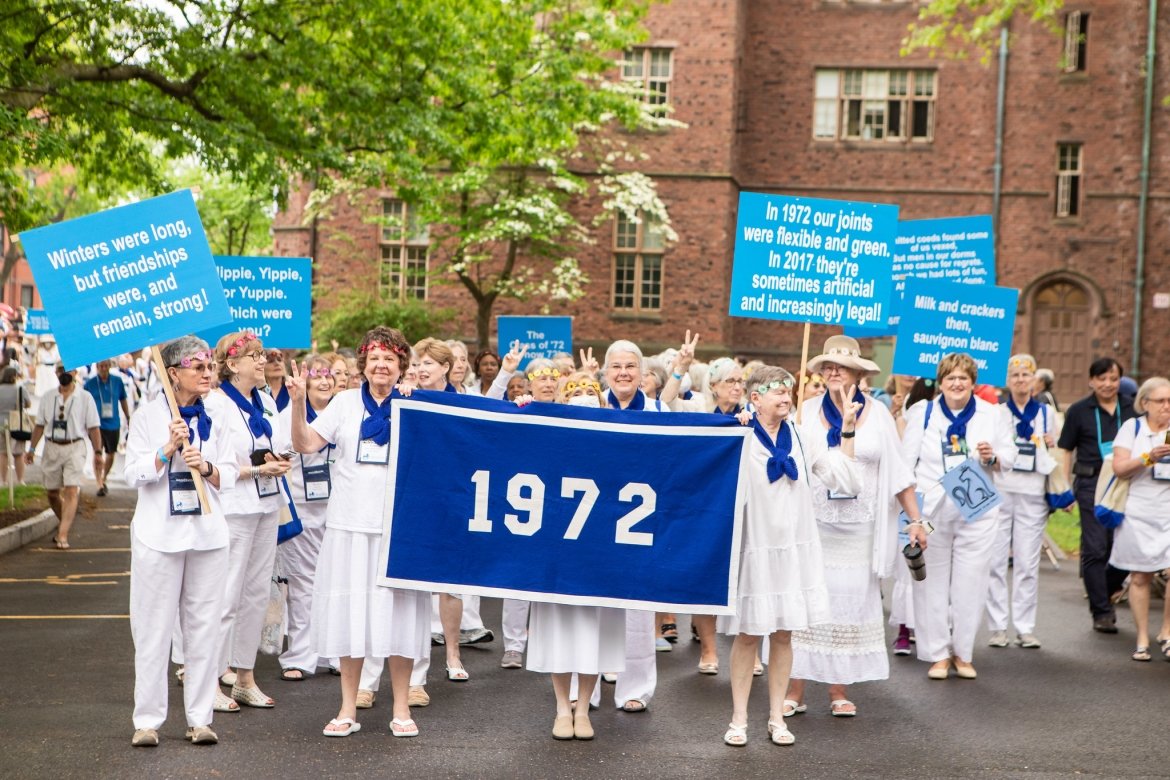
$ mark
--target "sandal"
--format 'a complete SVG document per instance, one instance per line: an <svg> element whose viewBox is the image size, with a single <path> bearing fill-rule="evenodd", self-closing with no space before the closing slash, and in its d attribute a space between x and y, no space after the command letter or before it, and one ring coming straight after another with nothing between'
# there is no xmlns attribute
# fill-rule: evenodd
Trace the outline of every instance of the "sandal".
<svg viewBox="0 0 1170 780"><path fill-rule="evenodd" d="M293 667L282 669L281 675L281 679L285 681L302 681L311 675L304 670Z"/></svg>
<svg viewBox="0 0 1170 780"><path fill-rule="evenodd" d="M698 673L704 675L717 675L719 670L719 666L718 662L710 663L704 663L700 662L698 665Z"/></svg>
<svg viewBox="0 0 1170 780"><path fill-rule="evenodd" d="M768 723L768 733L773 744L784 746L788 746L794 744L795 740L794 736L787 728L783 722L779 723L769 720Z"/></svg>
<svg viewBox="0 0 1170 780"><path fill-rule="evenodd" d="M56 535L52 539L52 543L57 547L55 548L62 550L67 550L71 548L68 542L59 540Z"/></svg>
<svg viewBox="0 0 1170 780"><path fill-rule="evenodd" d="M223 693L222 690L217 689L214 700L213 709L215 712L236 713L240 712L240 706L234 701Z"/></svg>
<svg viewBox="0 0 1170 780"><path fill-rule="evenodd" d="M622 710L629 713L643 712L647 709L647 705L645 701L638 699L629 699L622 706Z"/></svg>
<svg viewBox="0 0 1170 780"><path fill-rule="evenodd" d="M797 714L801 714L807 711L807 705L791 699L785 699L783 702L783 717L788 718Z"/></svg>
<svg viewBox="0 0 1170 780"><path fill-rule="evenodd" d="M664 623L660 626L662 638L674 645L679 639L676 623Z"/></svg>
<svg viewBox="0 0 1170 780"><path fill-rule="evenodd" d="M1133 661L1147 662L1151 660L1151 655L1148 647L1138 646L1132 654L1131 657Z"/></svg>
<svg viewBox="0 0 1170 780"><path fill-rule="evenodd" d="M355 702L356 709L369 709L373 707L375 703L376 695L374 691L363 689L359 689L356 695Z"/></svg>
<svg viewBox="0 0 1170 780"><path fill-rule="evenodd" d="M1155 640L1159 642L1162 655L1170 662L1170 638L1159 638Z"/></svg>
<svg viewBox="0 0 1170 780"><path fill-rule="evenodd" d="M257 708L271 708L275 706L275 701L266 695L256 686L245 688L237 684L232 687L231 698L240 703L247 706Z"/></svg>
<svg viewBox="0 0 1170 780"><path fill-rule="evenodd" d="M831 715L834 717L853 717L857 715L857 709L854 703L847 699L839 699L831 701ZM852 707L852 709L845 709L845 707Z"/></svg>
<svg viewBox="0 0 1170 780"><path fill-rule="evenodd" d="M340 719L332 719L323 731L323 735L327 737L347 737L361 729L361 724L350 718L342 718ZM347 726L343 729L330 730L328 726Z"/></svg>
<svg viewBox="0 0 1170 780"><path fill-rule="evenodd" d="M764 668L762 662L758 659L754 662L753 671L753 676L757 677L762 676L764 672Z"/></svg>
<svg viewBox="0 0 1170 780"><path fill-rule="evenodd" d="M746 731L747 725L737 725L733 723L729 723L728 728L724 735L723 740L726 745L733 746L745 746L747 741Z"/></svg>
<svg viewBox="0 0 1170 780"><path fill-rule="evenodd" d="M178 687L183 687L184 683L185 667L180 666L174 672Z"/></svg>
<svg viewBox="0 0 1170 780"><path fill-rule="evenodd" d="M419 736L419 730L414 720L410 719L405 720L394 718L389 723L392 736L400 738L407 738Z"/></svg>
<svg viewBox="0 0 1170 780"><path fill-rule="evenodd" d="M469 680L469 674L464 668L460 667L453 668L451 667L446 667L447 677L449 681L460 682L464 682Z"/></svg>

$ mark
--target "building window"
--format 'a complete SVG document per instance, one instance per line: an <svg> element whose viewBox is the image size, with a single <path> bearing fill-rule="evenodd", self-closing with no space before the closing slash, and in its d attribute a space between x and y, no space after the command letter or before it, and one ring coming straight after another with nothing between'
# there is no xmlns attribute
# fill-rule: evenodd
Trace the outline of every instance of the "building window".
<svg viewBox="0 0 1170 780"><path fill-rule="evenodd" d="M34 287L31 285L21 285L20 292L20 306L27 308L34 308Z"/></svg>
<svg viewBox="0 0 1170 780"><path fill-rule="evenodd" d="M1063 143L1058 145L1056 184L1056 203L1055 216L1060 217L1070 217L1079 215L1079 197L1081 189L1082 171L1082 145L1078 143Z"/></svg>
<svg viewBox="0 0 1170 780"><path fill-rule="evenodd" d="M816 140L844 140L874 142L931 142L933 137L936 84L936 73L932 70L854 70L818 69L815 76L813 134Z"/></svg>
<svg viewBox="0 0 1170 780"><path fill-rule="evenodd" d="M396 300L418 299L425 300L427 295L427 268L429 248L429 226L420 221L414 209L401 200L385 197L382 201L382 222L380 241L380 287L383 297Z"/></svg>
<svg viewBox="0 0 1170 780"><path fill-rule="evenodd" d="M664 115L670 100L670 85L672 77L672 48L637 48L625 52L622 63L622 78L640 88L642 101L647 104L656 115Z"/></svg>
<svg viewBox="0 0 1170 780"><path fill-rule="evenodd" d="M1062 70L1066 73L1085 72L1086 66L1087 33L1089 18L1089 13L1077 11L1070 11L1066 16L1064 47L1062 62Z"/></svg>
<svg viewBox="0 0 1170 780"><path fill-rule="evenodd" d="M613 308L617 310L639 313L646 312L658 312L661 308L663 251L665 243L660 224L640 214L638 222L619 213L615 224L613 291Z"/></svg>

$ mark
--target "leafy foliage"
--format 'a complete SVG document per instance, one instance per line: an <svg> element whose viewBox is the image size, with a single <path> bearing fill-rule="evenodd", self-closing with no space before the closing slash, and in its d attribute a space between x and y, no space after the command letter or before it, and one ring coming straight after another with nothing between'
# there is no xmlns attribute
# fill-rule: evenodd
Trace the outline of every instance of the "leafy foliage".
<svg viewBox="0 0 1170 780"><path fill-rule="evenodd" d="M454 316L454 310L430 307L418 301L395 302L380 300L376 295L361 291L354 291L342 295L334 308L314 313L314 338L323 348L335 341L341 346L355 348L361 341L367 331L378 325L393 327L403 332L409 342L414 343L427 336L440 335Z"/></svg>
<svg viewBox="0 0 1170 780"><path fill-rule="evenodd" d="M1042 23L1052 29L1056 29L1059 13L1064 5L1064 0L930 0L919 10L918 21L909 25L907 37L903 41L902 54L907 54L924 48L933 55L943 52L956 56L965 56L971 49L980 52L983 60L987 60L1001 28L1017 15L1026 15L1034 22Z"/></svg>

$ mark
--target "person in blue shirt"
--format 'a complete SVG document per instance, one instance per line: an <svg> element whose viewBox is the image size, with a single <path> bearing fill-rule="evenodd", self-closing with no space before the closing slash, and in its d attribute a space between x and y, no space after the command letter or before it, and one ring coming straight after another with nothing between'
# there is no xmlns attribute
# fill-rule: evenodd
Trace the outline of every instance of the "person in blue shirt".
<svg viewBox="0 0 1170 780"><path fill-rule="evenodd" d="M95 478L99 485L97 496L104 496L108 493L106 477L113 467L119 443L121 422L118 409L119 405L128 420L130 415L126 391L122 379L110 372L111 364L110 360L101 360L96 367L97 373L85 382L84 389L93 397L99 411L102 452L95 452L94 458Z"/></svg>

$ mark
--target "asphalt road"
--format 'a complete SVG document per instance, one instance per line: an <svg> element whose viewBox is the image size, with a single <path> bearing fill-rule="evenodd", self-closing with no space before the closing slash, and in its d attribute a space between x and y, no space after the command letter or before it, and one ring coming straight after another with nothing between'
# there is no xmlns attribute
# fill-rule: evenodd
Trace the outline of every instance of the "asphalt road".
<svg viewBox="0 0 1170 780"><path fill-rule="evenodd" d="M1043 650L977 648L978 681L928 681L924 662L894 657L891 680L850 689L861 715L850 720L829 717L827 689L810 685L809 712L788 721L798 743L788 749L771 745L766 739L767 691L761 679L753 690L747 747L731 749L720 741L731 713L726 638L721 649L724 669L715 677L697 675L698 645L681 642L671 654L658 654L659 690L648 712L628 715L611 708L612 688L607 686L602 710L592 715L597 737L593 742L555 742L549 734L554 713L551 684L544 675L500 668L499 601L484 599L483 614L498 640L463 652L472 681L458 685L442 678L442 651L436 647L430 683L431 706L414 712L423 734L408 741L389 737L387 702L360 713L365 730L347 739L325 739L320 731L339 705L338 679L325 675L299 683L280 682L275 658L261 655L256 670L261 687L277 700L277 708L215 717L220 745L204 747L184 743L181 691L173 687L169 715L157 749L130 748L133 668L127 611L129 586L128 526L135 493L111 483L111 494L74 528L68 553L51 549L48 538L0 559L0 778L327 778L360 777L462 778L895 777L967 778L1170 777L1170 662L1133 663L1133 621L1123 608L1120 636L1093 634L1073 560L1058 572L1043 563L1038 633Z"/></svg>

